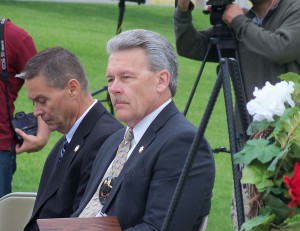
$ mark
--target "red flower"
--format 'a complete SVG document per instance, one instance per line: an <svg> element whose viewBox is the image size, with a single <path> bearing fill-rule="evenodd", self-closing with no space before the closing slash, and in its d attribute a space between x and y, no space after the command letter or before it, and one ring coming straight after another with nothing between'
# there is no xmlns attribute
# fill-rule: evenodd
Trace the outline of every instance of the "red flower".
<svg viewBox="0 0 300 231"><path fill-rule="evenodd" d="M289 193L292 200L288 205L291 207L299 206L300 208L300 165L297 161L294 166L294 172L292 177L290 178L286 176L284 176L284 181L287 186L289 189Z"/></svg>

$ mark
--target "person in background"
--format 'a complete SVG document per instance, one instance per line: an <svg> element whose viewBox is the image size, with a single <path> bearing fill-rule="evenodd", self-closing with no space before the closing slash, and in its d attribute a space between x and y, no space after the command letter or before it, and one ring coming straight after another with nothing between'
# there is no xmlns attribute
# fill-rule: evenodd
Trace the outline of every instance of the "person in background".
<svg viewBox="0 0 300 231"><path fill-rule="evenodd" d="M227 4L222 15L220 15L220 20L219 25L223 25L233 33L233 38L237 43L237 50L241 71L241 81L245 92L246 102L250 101L253 97L253 93L255 87L262 88L267 81L273 84L279 81L279 75L289 72L300 74L300 41L298 37L300 33L300 0L249 0L252 4L252 8L246 12L236 3ZM174 28L177 51L179 55L192 59L199 60L203 60L211 37L218 37L212 33L216 32L213 27L203 30L198 30L193 26L192 17L193 3L188 0L179 0L174 14ZM249 191L247 185L243 185L242 189L244 198L245 214L249 212ZM219 58L217 54L216 49L212 49L207 60L207 61L218 62ZM236 129L237 133L241 133L241 126L239 116L236 109ZM231 214L235 227L237 229L235 205L234 199ZM224 49L223 56L226 57L237 58L232 52ZM212 3L218 1L211 1Z"/></svg>
<svg viewBox="0 0 300 231"><path fill-rule="evenodd" d="M248 102L253 96L254 87L262 88L267 80L273 84L279 81L278 75L288 72L294 72L300 74L300 50L299 52L300 42L298 35L300 32L300 1L296 0L251 0L252 8L245 14L239 5L234 3L226 5L226 8L221 16L222 23L232 29L234 37L238 44L237 50L239 55L242 74L242 81L244 84L246 99ZM193 26L192 17L193 3L188 0L179 0L174 14L174 27L177 51L179 55L192 59L199 60L203 60L210 38L213 37L213 27L203 30L198 30ZM207 60L217 62L219 61L216 51L213 49Z"/></svg>
<svg viewBox="0 0 300 231"><path fill-rule="evenodd" d="M26 134L26 133L19 129L14 130L10 122L15 112L15 102L18 98L18 94L23 85L24 81L15 77L16 74L20 73L27 61L38 52L37 51L32 38L25 30L14 24L8 19L2 19L1 23L4 29L4 45L1 49L5 48L6 60L8 77L6 81L2 71L2 64L0 68L0 106L0 185L0 197L4 196L12 191L11 185L12 183L13 175L16 169L16 154L27 152L33 152L42 149L47 143L50 132L45 123L38 116L38 130L36 136ZM23 142L19 143L17 138L15 132L23 138Z"/></svg>
<svg viewBox="0 0 300 231"><path fill-rule="evenodd" d="M28 61L21 73L18 77L25 80L25 84L28 96L34 105L34 115L41 117L51 131L58 131L64 135L54 146L46 160L42 174L32 215L24 230L39 230L36 220L44 218L59 218L68 217L77 209L89 179L91 167L97 152L108 137L119 129L123 127L103 106L102 104L92 97L88 87L88 80L83 68L76 56L69 51L61 47L53 47L41 51Z"/></svg>
<svg viewBox="0 0 300 231"><path fill-rule="evenodd" d="M161 35L147 30L137 29L120 33L108 42L107 49L109 56L106 76L109 94L118 119L126 124L125 128L112 135L102 146L94 162L91 176L84 195L78 209L72 216L77 217L116 216L120 223L122 230L160 230L163 224L185 162L194 139L197 129L179 112L172 99L176 92L178 71L177 57L171 45ZM170 230L198 230L202 220L210 212L212 192L215 175L214 159L209 145L204 137L199 142L195 157L170 226Z"/></svg>

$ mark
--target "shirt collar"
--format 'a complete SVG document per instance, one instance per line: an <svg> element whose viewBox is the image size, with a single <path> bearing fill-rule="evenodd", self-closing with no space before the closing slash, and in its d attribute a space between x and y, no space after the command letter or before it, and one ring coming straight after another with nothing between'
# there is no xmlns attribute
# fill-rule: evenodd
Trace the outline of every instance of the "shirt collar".
<svg viewBox="0 0 300 231"><path fill-rule="evenodd" d="M97 100L95 99L91 106L81 115L73 125L66 135L66 138L69 143L70 143L70 142L72 138L75 133L75 132L86 115L97 102Z"/></svg>
<svg viewBox="0 0 300 231"><path fill-rule="evenodd" d="M134 138L134 143L137 144L140 140L150 125L161 111L173 100L169 99L168 100L144 118L133 128Z"/></svg>

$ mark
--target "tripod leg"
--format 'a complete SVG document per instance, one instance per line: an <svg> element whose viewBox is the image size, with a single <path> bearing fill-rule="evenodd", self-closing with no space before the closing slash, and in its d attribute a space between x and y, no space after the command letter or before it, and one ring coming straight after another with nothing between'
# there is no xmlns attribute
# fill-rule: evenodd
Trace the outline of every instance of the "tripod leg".
<svg viewBox="0 0 300 231"><path fill-rule="evenodd" d="M247 113L246 104L246 97L244 87L244 85L242 81L240 72L239 70L237 61L234 59L229 59L229 65L232 78L232 81L234 89L236 102L237 110L238 110L241 124L241 129L245 138L246 138L246 131L250 123L250 117L248 111Z"/></svg>
<svg viewBox="0 0 300 231"><path fill-rule="evenodd" d="M211 49L211 45L210 43L206 52L205 56L203 60L200 68L196 78L188 100L184 110L183 114L186 116L190 106L192 100L194 95L199 82L203 72L206 62L208 55Z"/></svg>
<svg viewBox="0 0 300 231"><path fill-rule="evenodd" d="M196 154L198 149L198 145L200 144L203 137L211 115L218 96L222 85L222 78L219 74L217 79L210 98L206 108L204 114L197 132L194 139L190 150L185 163L177 185L167 213L161 231L171 230L170 229L170 228L174 212L175 212L178 201L181 193L184 188L184 186L185 182L190 170L191 165L192 167L193 160Z"/></svg>
<svg viewBox="0 0 300 231"><path fill-rule="evenodd" d="M243 201L242 193L242 189L240 181L241 177L241 173L238 165L233 164L233 155L237 152L236 137L236 133L234 117L233 108L232 98L230 84L230 80L228 60L222 58L220 61L221 69L220 69L223 80L224 97L225 101L228 129L230 145L233 175L234 187L234 191L236 203L237 216L238 226L238 230L240 230L241 226L245 221Z"/></svg>

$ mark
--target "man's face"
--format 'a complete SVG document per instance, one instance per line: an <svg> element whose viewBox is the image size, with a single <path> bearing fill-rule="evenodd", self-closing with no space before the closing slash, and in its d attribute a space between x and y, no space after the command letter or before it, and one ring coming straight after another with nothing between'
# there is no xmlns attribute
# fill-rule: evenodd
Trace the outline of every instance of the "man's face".
<svg viewBox="0 0 300 231"><path fill-rule="evenodd" d="M52 87L47 84L43 75L40 75L32 79L25 80L25 84L27 91L28 97L33 101L34 107L34 116L40 116L43 120L48 126L51 131L56 130L64 134L68 131L73 123L74 116L74 106L70 97L70 92L68 86L62 89Z"/></svg>
<svg viewBox="0 0 300 231"><path fill-rule="evenodd" d="M163 101L162 97L160 97L164 87L161 87L161 76L163 71L157 72L151 72L148 68L148 62L144 50L140 48L134 48L132 49L124 50L113 53L109 58L107 69L107 73L108 89L114 109L119 120L125 122L129 127L133 127L145 117L159 106Z"/></svg>

